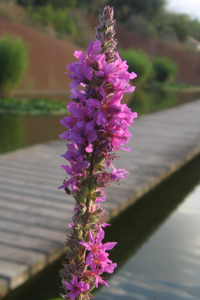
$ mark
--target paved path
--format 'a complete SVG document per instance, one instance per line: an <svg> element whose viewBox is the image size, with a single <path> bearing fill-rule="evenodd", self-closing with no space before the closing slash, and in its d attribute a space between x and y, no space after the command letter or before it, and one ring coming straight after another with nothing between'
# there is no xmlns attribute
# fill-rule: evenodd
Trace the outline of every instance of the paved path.
<svg viewBox="0 0 200 300"><path fill-rule="evenodd" d="M5 294L26 281L61 255L64 251L63 242L65 238L65 233L73 213L73 198L56 188L64 181L65 173L59 167L65 160L59 156L66 151L65 141L52 141L47 143L33 146L6 154L0 156L0 295ZM114 164L118 167L125 167L130 173L129 177L121 181L120 185L112 185L107 192L107 202L103 205L107 211L108 219L114 217L148 191L200 152L200 99L191 103L149 115L140 117L131 129L133 135L129 144L134 150L130 153L121 150L120 156L123 159Z"/></svg>

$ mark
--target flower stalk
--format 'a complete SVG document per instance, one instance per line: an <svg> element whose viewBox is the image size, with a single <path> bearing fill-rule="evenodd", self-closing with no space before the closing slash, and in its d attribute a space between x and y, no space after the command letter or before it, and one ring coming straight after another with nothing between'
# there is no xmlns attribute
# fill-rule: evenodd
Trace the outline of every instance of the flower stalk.
<svg viewBox="0 0 200 300"><path fill-rule="evenodd" d="M115 152L119 149L132 150L124 146L132 136L128 130L137 114L132 112L125 104L121 104L121 100L125 92L131 93L136 88L129 84L129 80L136 77L136 73L129 73L127 63L122 61L118 53L114 51L117 42L114 38L115 33L114 28L115 22L113 8L106 6L100 18L100 24L96 29L96 42L90 41L86 55L81 51L75 51L74 56L79 60L67 66L69 71L68 76L73 80L70 84L72 101L67 105L70 115L60 121L68 129L60 137L68 141L67 151L63 156L70 164L61 166L66 172L68 176L61 187L75 198L74 215L70 224L70 231L66 241L67 249L66 259L63 263L63 267L60 271L64 292L61 296L66 300L72 299L81 300L87 300L92 298L91 291L100 284L108 286L107 282L102 276L105 272L112 273L117 265L110 260L107 250L111 250L117 243L115 242L101 243L105 235L103 228L110 225L105 222L105 211L99 204L107 199L104 191L113 181L118 183L121 178L126 178L129 174L122 168L116 169L113 165L113 160L119 158ZM77 89L80 84L84 89Z"/></svg>

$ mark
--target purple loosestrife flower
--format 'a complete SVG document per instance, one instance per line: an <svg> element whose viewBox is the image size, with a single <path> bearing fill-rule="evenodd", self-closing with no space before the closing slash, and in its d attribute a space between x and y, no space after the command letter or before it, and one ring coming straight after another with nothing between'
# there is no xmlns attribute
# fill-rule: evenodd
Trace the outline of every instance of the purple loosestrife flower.
<svg viewBox="0 0 200 300"><path fill-rule="evenodd" d="M67 66L70 72L68 76L73 80L70 84L72 101L67 106L70 115L63 118L60 122L68 129L59 136L68 141L66 153L62 155L69 164L60 166L67 172L67 177L59 188L63 188L68 194L72 194L75 199L74 215L69 225L69 232L66 243L67 247L66 259L60 272L62 279L64 293L60 295L65 299L88 300L92 298L91 291L100 284L109 286L102 274L106 272L111 274L118 265L110 260L107 251L112 249L118 243L114 242L101 243L105 234L102 228L109 225L105 222L105 210L101 208L100 203L106 200L105 188L112 182L116 182L128 176L128 172L122 168L116 169L113 165L113 160L119 158L113 151L120 149L131 151L129 147L124 146L130 138L131 134L128 129L138 115L129 109L126 104L120 104L125 92L130 93L136 88L130 85L129 80L138 76L134 73L129 73L126 61L122 61L118 52L113 51L117 43L114 37L114 28L113 9L107 6L100 17L100 24L96 29L96 42L91 39L85 55L82 51L75 51L74 55L78 61ZM82 90L77 87L82 85Z"/></svg>
<svg viewBox="0 0 200 300"><path fill-rule="evenodd" d="M91 38L90 44L87 49L87 53L86 57L85 54L81 51L75 51L74 56L80 61L76 63L71 63L68 67L67 65L68 70L72 72L72 75L67 73L68 76L73 80L69 86L73 88L76 88L79 84L83 84L87 82L93 78L93 74L91 65L96 59L95 53L96 54L100 51L101 45L102 43L99 41L93 42Z"/></svg>
<svg viewBox="0 0 200 300"><path fill-rule="evenodd" d="M102 275L102 271L101 268L93 263L94 264L89 265L91 266L91 270L93 271L87 271L86 270L85 275L94 277L95 279L95 287L98 288L98 284L101 283L99 284L105 285L109 287L109 286L106 281L104 281L100 275L101 273Z"/></svg>
<svg viewBox="0 0 200 300"><path fill-rule="evenodd" d="M76 299L77 296L82 292L88 291L90 289L90 285L89 284L85 284L83 281L79 281L78 283L78 278L76 277L74 277L71 282L72 283L64 282L66 286L67 289L71 291L72 292L69 292L68 296L72 298L70 299Z"/></svg>
<svg viewBox="0 0 200 300"><path fill-rule="evenodd" d="M114 242L110 242L103 244L101 242L103 239L105 235L105 234L102 228L100 226L98 230L96 240L93 236L91 230L89 232L89 242L87 242L81 241L80 244L85 246L86 249L90 251L95 255L95 254L105 252L105 250L109 250L113 249L113 247L118 243Z"/></svg>

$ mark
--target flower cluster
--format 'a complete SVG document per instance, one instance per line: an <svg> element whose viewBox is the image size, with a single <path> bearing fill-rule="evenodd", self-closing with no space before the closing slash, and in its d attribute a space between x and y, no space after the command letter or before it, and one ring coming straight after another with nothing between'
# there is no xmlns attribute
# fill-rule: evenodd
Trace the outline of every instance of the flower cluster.
<svg viewBox="0 0 200 300"><path fill-rule="evenodd" d="M91 291L94 287L98 287L98 283L108 285L101 275L105 272L112 273L117 265L109 259L106 250L111 250L116 244L115 242L103 244L104 232L102 228L108 225L105 221L105 212L98 204L106 199L104 189L112 182L127 177L128 173L122 168L116 169L113 165L113 160L119 157L114 153L119 149L132 150L124 145L129 141L131 134L127 129L133 123L133 119L137 117L137 113L132 113L126 104L121 104L122 94L133 92L135 88L129 84L129 80L136 77L136 73L128 73L126 61L122 61L118 53L113 51L116 44L114 28L113 9L107 6L100 18L101 23L96 29L96 41L91 40L85 55L82 51L75 51L74 55L78 60L67 67L71 73L67 75L73 80L70 84L72 101L67 105L70 115L60 121L68 129L60 137L70 142L67 146L67 151L63 156L70 164L61 166L66 172L68 176L60 188L64 188L67 193L73 195L76 201L73 218L70 224L70 234L67 239L68 251L64 267L61 271L63 285L66 295L61 295L65 299L91 299ZM78 88L81 84L82 90Z"/></svg>

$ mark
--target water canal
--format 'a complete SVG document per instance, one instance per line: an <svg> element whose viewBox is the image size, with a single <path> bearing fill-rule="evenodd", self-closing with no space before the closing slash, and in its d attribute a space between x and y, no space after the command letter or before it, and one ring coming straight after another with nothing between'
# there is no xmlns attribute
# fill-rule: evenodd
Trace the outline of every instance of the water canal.
<svg viewBox="0 0 200 300"><path fill-rule="evenodd" d="M189 163L146 195L141 198L137 203L112 220L112 226L107 228L106 241L118 241L118 245L112 250L110 256L113 261L119 263L116 272L107 280L110 285L110 289L104 287L97 292L98 300L200 300L200 294L200 217L200 155ZM59 293L60 280L58 274L63 257L56 262L31 280L8 295L5 300L44 300L60 296Z"/></svg>
<svg viewBox="0 0 200 300"><path fill-rule="evenodd" d="M36 144L48 141L48 140L57 139L62 132L63 132L64 128L59 121L65 116L31 116L9 115L0 115L0 154ZM147 114L152 112L170 107L194 100L200 98L200 92L180 93L175 93L162 91L158 92L150 92L144 91L140 89L136 89L131 100L126 97L125 101L133 111L137 111L139 115Z"/></svg>
<svg viewBox="0 0 200 300"><path fill-rule="evenodd" d="M119 299L134 300L199 300L200 298L200 191L200 156L192 162L170 178L161 184L157 188L141 199L130 209L113 221L113 227L107 238L114 238L119 241L118 249L113 250L113 255L117 260L119 265L118 269L108 282L111 287L110 289L102 288L98 295L99 300L115 300Z"/></svg>

